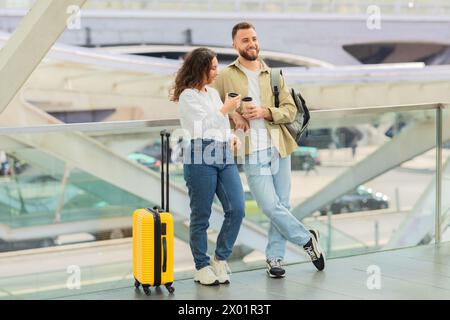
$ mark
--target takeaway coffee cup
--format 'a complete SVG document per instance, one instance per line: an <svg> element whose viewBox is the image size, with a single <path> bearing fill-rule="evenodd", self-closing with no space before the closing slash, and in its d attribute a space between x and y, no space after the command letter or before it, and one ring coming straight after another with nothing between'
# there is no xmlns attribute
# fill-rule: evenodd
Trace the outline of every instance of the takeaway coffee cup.
<svg viewBox="0 0 450 320"><path fill-rule="evenodd" d="M241 96L237 93L231 92L226 95L230 98L235 98ZM240 104L236 105L239 106L239 105Z"/></svg>
<svg viewBox="0 0 450 320"><path fill-rule="evenodd" d="M251 105L253 104L252 99L253 101L252 97L246 97L242 99L242 108L244 113L248 112L247 111L247 106Z"/></svg>

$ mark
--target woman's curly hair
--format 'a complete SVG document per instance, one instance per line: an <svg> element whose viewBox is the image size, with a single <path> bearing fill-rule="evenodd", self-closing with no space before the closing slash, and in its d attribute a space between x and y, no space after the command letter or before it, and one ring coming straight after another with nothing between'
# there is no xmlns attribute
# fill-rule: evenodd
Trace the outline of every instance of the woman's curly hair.
<svg viewBox="0 0 450 320"><path fill-rule="evenodd" d="M213 58L217 56L215 52L207 48L198 48L186 54L183 64L177 73L174 84L170 91L170 101L178 102L180 96L183 91L188 88L195 88L200 89L204 84L209 82L209 74L211 67Z"/></svg>

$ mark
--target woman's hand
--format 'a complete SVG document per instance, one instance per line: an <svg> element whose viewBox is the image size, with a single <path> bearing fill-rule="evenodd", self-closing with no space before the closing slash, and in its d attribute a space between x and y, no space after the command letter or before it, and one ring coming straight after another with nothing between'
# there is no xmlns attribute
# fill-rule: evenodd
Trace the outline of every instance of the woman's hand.
<svg viewBox="0 0 450 320"><path fill-rule="evenodd" d="M222 107L220 111L225 115L233 111L240 106L241 98L240 96L235 96L237 97L232 98L227 95L226 95L224 104Z"/></svg>
<svg viewBox="0 0 450 320"><path fill-rule="evenodd" d="M236 152L240 147L241 146L241 142L239 138L237 136L233 136L230 141L230 148L232 152Z"/></svg>
<svg viewBox="0 0 450 320"><path fill-rule="evenodd" d="M238 130L242 130L245 132L247 132L250 128L248 121L241 115L237 112L232 115L232 119L235 125L235 129Z"/></svg>

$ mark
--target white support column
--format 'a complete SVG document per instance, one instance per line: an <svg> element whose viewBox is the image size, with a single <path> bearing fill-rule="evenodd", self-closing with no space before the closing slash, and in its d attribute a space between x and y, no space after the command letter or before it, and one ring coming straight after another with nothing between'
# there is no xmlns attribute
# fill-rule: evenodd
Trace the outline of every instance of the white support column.
<svg viewBox="0 0 450 320"><path fill-rule="evenodd" d="M74 13L68 9L72 6L82 7L86 0L38 0L21 22L9 40L0 52L0 113L5 109L32 73L67 26Z"/></svg>

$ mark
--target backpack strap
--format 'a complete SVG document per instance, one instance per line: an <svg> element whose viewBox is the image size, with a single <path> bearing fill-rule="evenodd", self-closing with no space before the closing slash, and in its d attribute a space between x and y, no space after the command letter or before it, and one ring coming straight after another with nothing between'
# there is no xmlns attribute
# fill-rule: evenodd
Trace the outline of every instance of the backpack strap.
<svg viewBox="0 0 450 320"><path fill-rule="evenodd" d="M274 97L275 107L278 108L280 103L279 99L280 89L281 89L280 78L282 76L282 72L281 68L272 68L271 71L271 84L272 90Z"/></svg>

